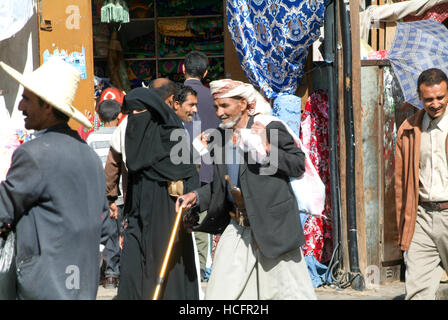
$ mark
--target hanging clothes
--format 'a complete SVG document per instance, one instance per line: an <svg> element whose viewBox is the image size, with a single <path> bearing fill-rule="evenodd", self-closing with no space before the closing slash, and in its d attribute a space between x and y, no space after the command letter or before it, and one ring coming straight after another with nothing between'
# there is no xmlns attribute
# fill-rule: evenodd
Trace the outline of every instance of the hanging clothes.
<svg viewBox="0 0 448 320"><path fill-rule="evenodd" d="M330 260L332 251L332 235L331 212L331 197L327 195L331 194L330 183L329 152L328 129L328 94L323 90L316 90L308 99L301 117L301 139L303 144L310 152L310 158L325 185L327 197L326 196L324 210L322 214L328 218L324 218L315 216L309 216L304 225L305 244L303 248L305 256L314 256L320 262Z"/></svg>
<svg viewBox="0 0 448 320"><path fill-rule="evenodd" d="M227 0L227 16L228 28L242 67L250 82L255 86L269 99L277 97L280 93L287 94L294 94L304 72L304 67L308 54L308 50L312 43L319 37L325 10L325 0L292 1L274 0L270 1L256 0Z"/></svg>

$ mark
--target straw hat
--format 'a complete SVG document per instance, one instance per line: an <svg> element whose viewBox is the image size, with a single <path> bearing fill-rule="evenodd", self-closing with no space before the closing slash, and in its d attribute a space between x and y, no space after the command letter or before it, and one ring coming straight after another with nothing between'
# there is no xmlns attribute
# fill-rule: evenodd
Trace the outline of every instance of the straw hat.
<svg viewBox="0 0 448 320"><path fill-rule="evenodd" d="M92 124L85 116L72 105L78 86L80 78L80 72L70 64L59 58L51 58L38 68L32 72L20 73L3 62L0 62L0 66L11 76L26 88L57 109L86 127L91 128Z"/></svg>

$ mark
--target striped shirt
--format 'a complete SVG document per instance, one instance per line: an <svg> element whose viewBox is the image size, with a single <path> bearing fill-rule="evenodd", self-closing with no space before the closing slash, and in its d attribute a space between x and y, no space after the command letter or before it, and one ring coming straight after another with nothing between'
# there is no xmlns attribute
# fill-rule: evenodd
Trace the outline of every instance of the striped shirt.
<svg viewBox="0 0 448 320"><path fill-rule="evenodd" d="M89 146L97 153L101 160L104 168L105 166L110 146L110 142L112 135L116 128L117 127L100 127L97 131L93 132L88 136L86 141Z"/></svg>

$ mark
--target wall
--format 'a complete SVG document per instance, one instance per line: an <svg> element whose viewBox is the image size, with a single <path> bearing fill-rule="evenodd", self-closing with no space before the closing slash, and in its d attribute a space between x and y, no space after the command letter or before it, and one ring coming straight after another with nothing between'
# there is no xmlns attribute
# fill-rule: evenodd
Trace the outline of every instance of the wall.
<svg viewBox="0 0 448 320"><path fill-rule="evenodd" d="M4 62L20 72L35 70L39 64L38 47L37 15L36 11L23 28L14 36L0 42L0 61ZM23 88L5 72L1 69L0 76L0 130L6 130L14 128L23 128L24 125L22 113L18 109L18 104L21 99Z"/></svg>

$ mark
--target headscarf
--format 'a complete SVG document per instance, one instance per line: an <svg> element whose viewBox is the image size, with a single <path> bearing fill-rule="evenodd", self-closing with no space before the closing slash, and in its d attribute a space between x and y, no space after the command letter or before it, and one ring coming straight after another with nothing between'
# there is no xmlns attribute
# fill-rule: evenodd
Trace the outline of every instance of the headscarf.
<svg viewBox="0 0 448 320"><path fill-rule="evenodd" d="M126 159L128 169L131 174L141 170L144 176L150 179L158 181L175 181L185 179L192 176L196 170L194 164L175 164L171 161L170 156L171 149L179 142L170 140L171 133L177 129L184 129L181 121L171 108L167 105L153 89L140 87L130 91L124 98L124 103L129 110L140 109L146 109L149 111L136 114L129 114L127 127L125 137L125 149L127 160ZM188 147L183 150L190 150ZM185 138L185 143L189 143Z"/></svg>
<svg viewBox="0 0 448 320"><path fill-rule="evenodd" d="M249 115L261 114L270 115L271 113L271 107L268 101L250 84L239 81L228 79L223 79L210 82L210 88L213 99L226 98L236 97L238 96L243 98L247 100L248 104L248 109Z"/></svg>

